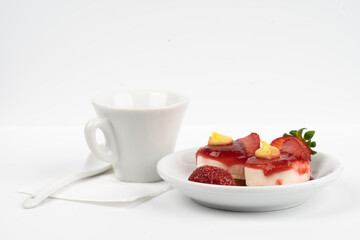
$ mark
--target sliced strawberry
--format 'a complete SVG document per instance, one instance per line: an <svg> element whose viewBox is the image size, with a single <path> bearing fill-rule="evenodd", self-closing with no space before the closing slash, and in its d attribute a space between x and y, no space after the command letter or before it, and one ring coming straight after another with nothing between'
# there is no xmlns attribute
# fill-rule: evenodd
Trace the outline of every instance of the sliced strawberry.
<svg viewBox="0 0 360 240"><path fill-rule="evenodd" d="M311 155L311 149L307 146L305 142L298 138L294 136L282 136L284 137L280 137L272 141L270 145L277 147L279 149L280 149L284 142L290 139L294 139L300 143L303 149L309 157L310 159Z"/></svg>
<svg viewBox="0 0 360 240"><path fill-rule="evenodd" d="M285 136L287 137L282 137L276 138L276 139L272 141L270 145L271 145L278 148L279 149L280 149L283 143L287 140L291 138L295 138L291 136L292 137Z"/></svg>
<svg viewBox="0 0 360 240"><path fill-rule="evenodd" d="M251 134L243 138L237 139L236 141L241 144L244 148L246 152L247 157L251 157L255 155L255 151L260 148L260 138L258 134L256 133L251 133Z"/></svg>
<svg viewBox="0 0 360 240"><path fill-rule="evenodd" d="M234 186L235 182L229 171L228 171L224 169L212 166L206 165L204 166L198 167L190 176L188 180L190 181L209 184L224 185L229 185Z"/></svg>
<svg viewBox="0 0 360 240"><path fill-rule="evenodd" d="M289 154L296 157L297 159L306 160L310 160L310 156L304 149L301 143L295 138L292 138L285 140L279 149L281 153L284 153Z"/></svg>

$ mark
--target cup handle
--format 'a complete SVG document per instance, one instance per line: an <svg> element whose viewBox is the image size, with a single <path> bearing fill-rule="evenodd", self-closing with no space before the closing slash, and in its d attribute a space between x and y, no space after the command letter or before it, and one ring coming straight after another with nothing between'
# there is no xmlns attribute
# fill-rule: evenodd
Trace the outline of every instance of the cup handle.
<svg viewBox="0 0 360 240"><path fill-rule="evenodd" d="M115 140L111 125L108 120L101 118L93 118L86 123L85 130L85 137L88 145L91 151L97 158L106 162L113 163L116 158L116 147ZM105 139L105 146L100 146L96 140L96 130L99 129L103 132Z"/></svg>

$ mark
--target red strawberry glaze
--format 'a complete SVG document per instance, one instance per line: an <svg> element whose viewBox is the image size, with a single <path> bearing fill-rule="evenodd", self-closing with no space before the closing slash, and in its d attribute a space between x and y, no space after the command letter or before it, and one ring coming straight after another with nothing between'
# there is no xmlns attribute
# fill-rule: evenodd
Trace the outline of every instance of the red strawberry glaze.
<svg viewBox="0 0 360 240"><path fill-rule="evenodd" d="M220 145L216 146L208 145L199 149L196 154L196 159L199 156L212 159L220 162L228 166L231 166L237 164L242 164L247 160L246 153L246 152L243 146L236 141L229 145Z"/></svg>
<svg viewBox="0 0 360 240"><path fill-rule="evenodd" d="M279 158L277 159L268 160L264 159L260 159L254 156L254 157L249 158L246 162L244 166L247 167L251 168L262 169L264 173L265 176L269 176L276 173L292 169L296 171L301 175L306 173L309 174L310 172L310 162L309 160L299 159L293 156L286 154L281 154Z"/></svg>
<svg viewBox="0 0 360 240"><path fill-rule="evenodd" d="M252 133L246 137L238 139L231 144L227 145L208 145L199 149L196 154L196 160L198 156L200 156L218 161L229 167L236 164L243 164L249 157L254 156L254 151L260 147L260 140L258 134Z"/></svg>

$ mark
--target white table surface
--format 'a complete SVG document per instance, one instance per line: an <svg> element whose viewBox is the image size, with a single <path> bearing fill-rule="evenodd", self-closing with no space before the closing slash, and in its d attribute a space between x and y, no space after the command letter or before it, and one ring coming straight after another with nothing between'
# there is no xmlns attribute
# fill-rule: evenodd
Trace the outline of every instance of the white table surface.
<svg viewBox="0 0 360 240"><path fill-rule="evenodd" d="M27 196L16 192L20 187L38 182L46 182L80 169L88 154L88 150L83 135L83 127L0 127L0 176L1 199L0 210L0 239L91 239L213 239L233 237L239 239L246 237L252 239L268 238L273 239L309 239L331 239L343 237L345 232L354 238L359 237L358 231L360 212L359 164L358 151L360 125L320 125L311 127L317 130L315 138L318 144L318 150L338 157L345 167L341 177L331 185L300 206L285 210L269 212L250 213L221 211L200 206L175 189L136 206L125 207L120 204L105 205L50 199L37 208L26 210L20 206ZM184 125L181 130L176 150L205 144L209 134L215 130L225 133L234 137L241 137L253 131L258 132L264 140L269 141L285 131L298 127L273 125L269 126L253 125L229 125L225 126L207 125Z"/></svg>

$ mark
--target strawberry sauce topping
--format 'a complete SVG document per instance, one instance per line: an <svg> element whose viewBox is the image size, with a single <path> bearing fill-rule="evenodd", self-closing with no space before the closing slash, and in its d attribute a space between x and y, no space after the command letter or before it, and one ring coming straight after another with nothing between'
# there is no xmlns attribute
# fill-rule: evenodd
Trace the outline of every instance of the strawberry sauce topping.
<svg viewBox="0 0 360 240"><path fill-rule="evenodd" d="M238 143L240 142L235 141L235 142L229 145L224 145L214 146L208 145L199 149L196 154L196 157L200 156L218 161L228 166L231 166L237 164L242 164L247 160L246 153L243 146Z"/></svg>

